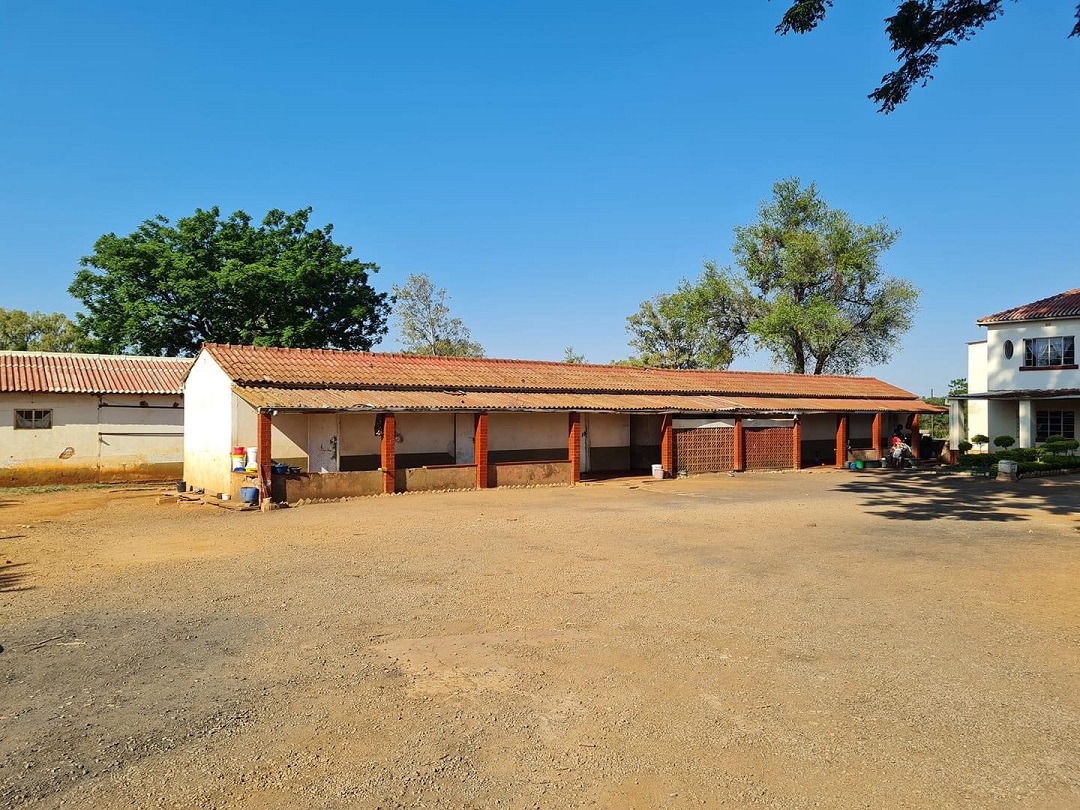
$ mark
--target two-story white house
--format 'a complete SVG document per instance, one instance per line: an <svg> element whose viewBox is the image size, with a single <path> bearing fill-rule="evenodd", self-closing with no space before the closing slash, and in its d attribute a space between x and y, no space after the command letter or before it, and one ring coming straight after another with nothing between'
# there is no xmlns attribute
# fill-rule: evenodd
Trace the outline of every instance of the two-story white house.
<svg viewBox="0 0 1080 810"><path fill-rule="evenodd" d="M955 450L962 439L981 434L992 440L1001 435L1013 436L1017 447L1033 447L1054 435L1076 438L1077 412L1080 408L1080 368L1077 363L1076 339L1080 332L1080 288L980 318L975 322L987 330L986 340L968 344L968 396L950 399L950 447ZM961 407L964 398L968 403L967 423L965 427Z"/></svg>

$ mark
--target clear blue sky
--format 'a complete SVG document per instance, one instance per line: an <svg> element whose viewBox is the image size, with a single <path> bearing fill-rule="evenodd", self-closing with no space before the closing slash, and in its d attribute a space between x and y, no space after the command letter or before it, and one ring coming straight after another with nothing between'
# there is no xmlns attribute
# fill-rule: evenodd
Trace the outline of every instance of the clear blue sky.
<svg viewBox="0 0 1080 810"><path fill-rule="evenodd" d="M729 263L733 226L751 222L774 180L795 175L817 183L825 199L865 222L884 217L904 235L884 259L888 272L911 279L923 291L917 323L890 364L864 370L923 395L966 373L964 342L981 338L975 318L1080 285L1079 41L1068 39L1074 2L1009 3L1004 19L943 56L936 79L890 117L879 114L865 96L894 64L881 23L896 2L841 0L819 32L805 37L774 36L784 0L685 2L363 2L95 3L55 0L0 7L0 307L74 313L79 305L65 293L79 260L105 232L127 233L155 213L174 219L213 205L261 216L268 208L314 207L313 224L334 223L336 239L383 268L372 280L380 290L422 271L451 292L451 305L491 356L558 359L569 344L597 363L627 356L625 320L643 300L699 273L705 257ZM770 368L768 357L739 360L735 368ZM392 333L378 348L397 348Z"/></svg>

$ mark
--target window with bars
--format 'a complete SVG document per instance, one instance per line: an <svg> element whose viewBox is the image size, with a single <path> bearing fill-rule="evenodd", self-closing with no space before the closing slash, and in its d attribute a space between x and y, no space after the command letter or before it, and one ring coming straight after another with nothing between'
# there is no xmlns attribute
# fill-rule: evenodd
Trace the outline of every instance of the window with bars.
<svg viewBox="0 0 1080 810"><path fill-rule="evenodd" d="M1044 442L1051 436L1061 436L1068 439L1075 439L1075 411L1036 411L1036 442Z"/></svg>
<svg viewBox="0 0 1080 810"><path fill-rule="evenodd" d="M15 410L14 429L52 429L52 410Z"/></svg>
<svg viewBox="0 0 1080 810"><path fill-rule="evenodd" d="M1045 338L1033 338L1024 340L1024 366L1030 368L1065 366L1075 365L1074 336L1060 336Z"/></svg>

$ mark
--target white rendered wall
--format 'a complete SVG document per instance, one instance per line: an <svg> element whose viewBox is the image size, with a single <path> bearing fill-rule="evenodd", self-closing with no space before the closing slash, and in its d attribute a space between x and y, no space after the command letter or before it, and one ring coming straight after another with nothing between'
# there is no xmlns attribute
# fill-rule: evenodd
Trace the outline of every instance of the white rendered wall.
<svg viewBox="0 0 1080 810"><path fill-rule="evenodd" d="M988 385L986 389L975 389L969 384L969 391L976 392L980 390L1009 390L1071 388L1080 388L1080 369L1019 371L1024 362L1024 339L1043 337L1066 336L1080 337L1080 319L1061 319L1057 320L987 326L986 356ZM1006 340L1011 340L1014 346L1012 359L1005 359L1003 347Z"/></svg>
<svg viewBox="0 0 1080 810"><path fill-rule="evenodd" d="M489 414L489 450L494 451L560 448L568 445L569 429L568 414L564 412L554 413L515 413L493 412Z"/></svg>
<svg viewBox="0 0 1080 810"><path fill-rule="evenodd" d="M234 441L234 396L229 378L211 356L205 351L198 354L185 383L184 434L184 477L190 487L205 488L207 492L229 492L231 488L231 449L234 444L247 444Z"/></svg>

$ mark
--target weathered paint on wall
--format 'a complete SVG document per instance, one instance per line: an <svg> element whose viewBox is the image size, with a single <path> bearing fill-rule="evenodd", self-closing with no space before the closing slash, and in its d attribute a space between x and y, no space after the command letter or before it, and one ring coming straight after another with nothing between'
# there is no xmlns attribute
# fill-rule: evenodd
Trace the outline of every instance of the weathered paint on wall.
<svg viewBox="0 0 1080 810"><path fill-rule="evenodd" d="M276 501L294 503L302 499L318 499L376 495L382 493L382 474L376 471L369 472L349 472L272 476L271 483L272 498Z"/></svg>
<svg viewBox="0 0 1080 810"><path fill-rule="evenodd" d="M404 491L425 491L455 489L474 489L476 485L476 469L474 465L447 467L428 467L409 468L404 471L405 475Z"/></svg>
<svg viewBox="0 0 1080 810"><path fill-rule="evenodd" d="M21 486L50 483L74 483L178 479L182 472L184 411L181 396L143 395L104 395L48 393L0 393L0 485ZM52 428L32 430L15 429L15 410L52 410Z"/></svg>
<svg viewBox="0 0 1080 810"><path fill-rule="evenodd" d="M489 465L489 481L491 486L516 486L550 484L571 484L571 465L569 460L537 463L503 463Z"/></svg>

